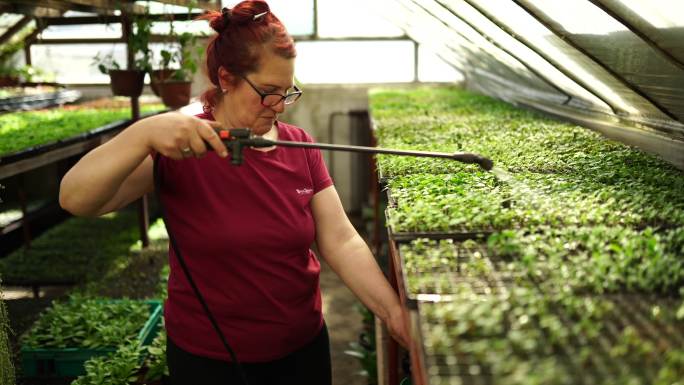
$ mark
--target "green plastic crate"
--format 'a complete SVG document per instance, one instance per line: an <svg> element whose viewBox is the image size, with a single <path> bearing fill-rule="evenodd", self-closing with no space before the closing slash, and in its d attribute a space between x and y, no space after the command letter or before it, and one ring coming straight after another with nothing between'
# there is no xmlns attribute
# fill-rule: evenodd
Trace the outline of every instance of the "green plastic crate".
<svg viewBox="0 0 684 385"><path fill-rule="evenodd" d="M76 377L85 374L84 362L95 356L106 355L116 351L118 347L92 349L80 348L50 348L46 349L22 347L21 353L23 376L28 377L48 377L52 378L63 377ZM149 345L156 336L161 328L162 304L160 300L146 300L150 307L150 315L137 337L143 347Z"/></svg>

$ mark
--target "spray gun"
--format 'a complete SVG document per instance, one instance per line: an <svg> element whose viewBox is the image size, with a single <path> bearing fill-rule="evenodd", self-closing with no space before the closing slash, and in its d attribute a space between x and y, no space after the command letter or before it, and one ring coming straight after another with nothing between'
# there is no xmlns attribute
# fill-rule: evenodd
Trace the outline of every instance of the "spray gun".
<svg viewBox="0 0 684 385"><path fill-rule="evenodd" d="M242 149L246 147L271 147L276 145L286 147L313 148L337 151L357 152L364 153L398 155L420 157L443 158L450 159L465 163L476 163L485 170L490 171L493 166L493 162L489 159L478 154L461 152L451 153L390 149L373 147L302 142L273 140L269 140L252 134L248 128L237 128L235 129L223 129L217 130L217 132L231 154L231 163L234 165L241 165L243 161Z"/></svg>
<svg viewBox="0 0 684 385"><path fill-rule="evenodd" d="M246 147L269 147L276 146L325 149L326 150L396 155L450 159L465 163L475 163L488 172L493 166L493 162L489 159L477 154L469 153L447 153L389 149L373 147L288 141L269 140L252 134L249 128L237 128L235 129L221 129L216 131L231 154L231 164L236 165L241 165L243 161L243 155L242 150ZM167 216L163 205L159 199L160 208L169 236L169 240L184 274L219 338L236 366L243 385L249 385L241 365L203 297L190 273L173 232L166 220ZM155 190L158 194L162 187L158 170L159 159L160 154L156 154L154 164L154 176ZM211 149L208 143L206 148Z"/></svg>

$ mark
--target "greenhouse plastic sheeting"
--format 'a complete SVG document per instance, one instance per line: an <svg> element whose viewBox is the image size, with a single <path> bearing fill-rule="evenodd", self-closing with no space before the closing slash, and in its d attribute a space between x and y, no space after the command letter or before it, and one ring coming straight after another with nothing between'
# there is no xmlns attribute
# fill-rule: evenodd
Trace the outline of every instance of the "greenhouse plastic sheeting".
<svg viewBox="0 0 684 385"><path fill-rule="evenodd" d="M597 129L607 135L657 154L684 170L684 17L684 2L677 0L642 1L628 0L570 0L561 2L538 0L383 0L374 2L385 16L392 20L413 39L432 48L446 61L463 73L467 87L517 104L536 108Z"/></svg>

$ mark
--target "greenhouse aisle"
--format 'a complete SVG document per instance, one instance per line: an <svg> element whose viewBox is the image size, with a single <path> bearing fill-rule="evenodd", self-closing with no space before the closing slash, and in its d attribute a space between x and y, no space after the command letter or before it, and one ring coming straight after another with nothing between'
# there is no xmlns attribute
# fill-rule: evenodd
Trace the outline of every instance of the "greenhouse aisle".
<svg viewBox="0 0 684 385"><path fill-rule="evenodd" d="M326 263L322 260L320 281L323 299L323 308L330 335L334 385L367 385L367 379L359 374L362 368L358 359L343 352L350 349L349 343L357 340L363 328L362 316L356 306L358 302L356 298ZM143 298L159 291L164 284L157 277L163 276L162 266L166 265L167 255L166 240L162 237L147 250L130 254L129 264L95 283L88 290L98 295L114 298ZM68 290L66 286L47 288L41 291L41 299L32 299L30 291L6 288L6 303L9 313L11 326L15 333L11 335L13 345L15 349L16 366L20 367L17 353L19 348L16 339L27 330L38 317L38 313L46 308L53 299L63 298ZM17 384L26 385L40 384L46 385L46 381L38 381L22 378ZM68 380L58 384L69 384ZM56 385L56 382L47 382L51 385ZM160 227L159 223L152 227Z"/></svg>
<svg viewBox="0 0 684 385"><path fill-rule="evenodd" d="M322 292L324 316L330 333L333 377L333 385L363 385L367 383L366 379L357 373L361 370L361 365L356 358L344 353L344 351L349 349L349 342L357 341L362 329L362 317L354 306L358 301L352 293L326 263L321 261L321 278L320 283Z"/></svg>

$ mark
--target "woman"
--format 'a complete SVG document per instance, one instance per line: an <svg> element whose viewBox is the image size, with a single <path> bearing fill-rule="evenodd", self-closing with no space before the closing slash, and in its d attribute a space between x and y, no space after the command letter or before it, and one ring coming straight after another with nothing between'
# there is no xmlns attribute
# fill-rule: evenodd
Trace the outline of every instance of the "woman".
<svg viewBox="0 0 684 385"><path fill-rule="evenodd" d="M278 115L302 94L293 83L295 51L293 40L264 1L244 1L233 8L205 15L217 33L210 41L206 52L207 74L215 87L201 95L206 112L194 118L173 112L144 119L131 125L112 140L88 153L67 173L61 183L60 204L75 215L97 216L116 210L153 191L153 156L159 153L160 196L167 213L167 219L193 277L243 368L250 384L331 384L329 341L321 309L318 260L309 248L314 239L324 259L368 308L385 321L394 338L406 346L408 339L398 300L367 247L348 220L318 150L294 148L244 149L244 165L233 167L226 158L230 156L214 129L249 127L253 133L270 139L313 141L302 129L277 121ZM239 374L205 314L179 266L175 253L170 249L169 296L164 310L168 336L167 359L173 384L240 384Z"/></svg>

